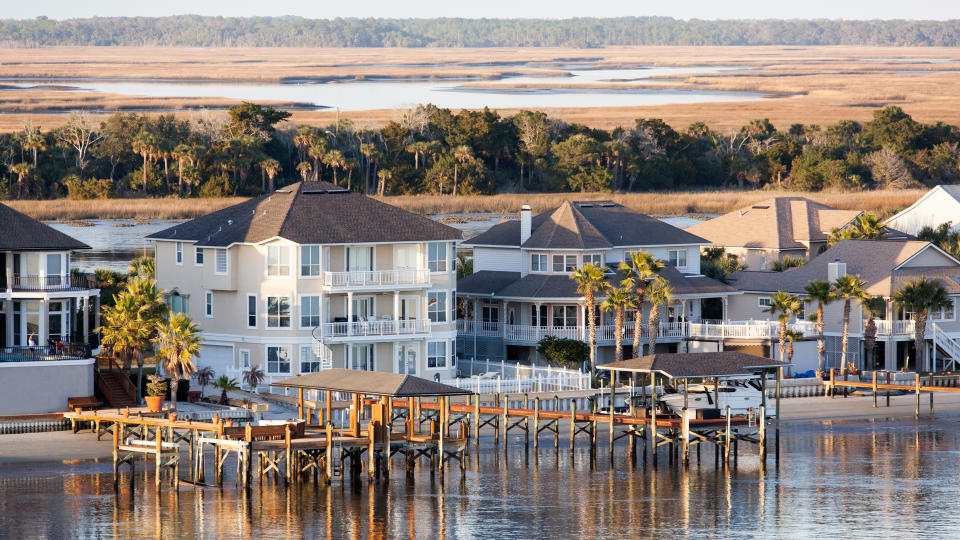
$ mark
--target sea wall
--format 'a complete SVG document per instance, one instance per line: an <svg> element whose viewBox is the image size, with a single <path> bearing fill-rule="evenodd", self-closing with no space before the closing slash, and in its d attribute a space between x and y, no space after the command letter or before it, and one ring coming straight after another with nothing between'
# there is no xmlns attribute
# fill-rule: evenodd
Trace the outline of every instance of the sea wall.
<svg viewBox="0 0 960 540"><path fill-rule="evenodd" d="M0 416L9 415L67 411L67 397L89 396L94 395L94 359L21 362L0 362Z"/></svg>

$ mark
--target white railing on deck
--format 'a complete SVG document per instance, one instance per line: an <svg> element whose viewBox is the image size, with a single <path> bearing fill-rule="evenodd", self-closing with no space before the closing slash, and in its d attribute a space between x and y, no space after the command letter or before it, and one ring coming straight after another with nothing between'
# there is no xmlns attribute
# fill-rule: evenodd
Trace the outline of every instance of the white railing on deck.
<svg viewBox="0 0 960 540"><path fill-rule="evenodd" d="M431 321L427 319L412 319L408 320L385 320L346 322L323 323L314 330L314 337L318 339L346 337L366 337L423 334L429 333L431 329Z"/></svg>
<svg viewBox="0 0 960 540"><path fill-rule="evenodd" d="M351 287L405 285L430 284L430 273L428 269L402 269L400 270L358 271L332 272L323 272L323 284L328 287Z"/></svg>
<svg viewBox="0 0 960 540"><path fill-rule="evenodd" d="M481 393L524 392L575 390L590 389L590 374L573 369L546 367L539 367L510 362L466 359L460 358L458 364L459 378L440 380L443 383Z"/></svg>

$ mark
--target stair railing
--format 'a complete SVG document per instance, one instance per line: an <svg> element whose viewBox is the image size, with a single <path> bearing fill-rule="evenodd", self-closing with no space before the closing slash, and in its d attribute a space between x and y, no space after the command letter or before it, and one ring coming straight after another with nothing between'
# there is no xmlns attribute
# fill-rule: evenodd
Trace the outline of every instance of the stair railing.
<svg viewBox="0 0 960 540"><path fill-rule="evenodd" d="M95 365L98 377L102 377L99 372L103 370L115 371L119 376L123 390L131 401L137 402L137 392L134 384L130 379L126 372L123 371L113 356L106 356L102 355L96 357Z"/></svg>

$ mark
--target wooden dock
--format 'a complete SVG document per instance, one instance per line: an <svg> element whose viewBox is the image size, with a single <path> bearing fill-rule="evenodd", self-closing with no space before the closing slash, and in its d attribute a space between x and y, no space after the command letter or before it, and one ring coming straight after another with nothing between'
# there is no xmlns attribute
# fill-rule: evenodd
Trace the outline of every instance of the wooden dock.
<svg viewBox="0 0 960 540"><path fill-rule="evenodd" d="M890 391L897 391L915 394L915 417L919 419L921 404L921 394L927 392L929 397L929 411L932 416L934 409L934 394L939 393L960 393L960 375L956 374L940 375L929 373L924 376L918 372L914 374L913 384L898 384L890 382L892 372L872 372L871 382L841 380L833 367L830 372L827 392L827 396L833 399L836 395L836 389L841 388L843 397L847 396L846 389L851 388L871 391L873 396L873 406L878 408L878 398L881 392L885 393L886 406L890 406Z"/></svg>

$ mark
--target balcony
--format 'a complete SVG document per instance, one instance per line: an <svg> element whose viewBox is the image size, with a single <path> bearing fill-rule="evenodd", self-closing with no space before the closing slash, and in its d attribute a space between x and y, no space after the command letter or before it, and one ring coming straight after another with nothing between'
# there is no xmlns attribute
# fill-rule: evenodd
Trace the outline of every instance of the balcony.
<svg viewBox="0 0 960 540"><path fill-rule="evenodd" d="M914 320L889 320L875 319L875 323L877 328L877 336L888 336L892 335L897 336L912 336L914 332Z"/></svg>
<svg viewBox="0 0 960 540"><path fill-rule="evenodd" d="M351 340L357 338L367 339L381 337L391 338L396 337L421 336L429 335L431 331L431 321L427 319L410 319L408 320L386 320L324 323L314 329L313 334L314 338L320 341L334 341Z"/></svg>
<svg viewBox="0 0 960 540"><path fill-rule="evenodd" d="M335 272L322 272L323 286L330 289L347 289L407 286L425 286L430 284L430 271L426 269L401 269L399 270L357 271Z"/></svg>
<svg viewBox="0 0 960 540"><path fill-rule="evenodd" d="M726 322L718 321L712 322L688 323L687 337L706 339L778 339L780 326L778 322L762 320L764 321L734 321ZM816 323L808 321L797 321L786 325L788 329L802 333L804 337L817 337Z"/></svg>
<svg viewBox="0 0 960 540"><path fill-rule="evenodd" d="M588 329L581 326L549 326L511 325L494 322L486 322L466 320L457 320L457 329L459 334L481 337L502 337L505 341L535 344L546 336L570 339L584 339L587 335ZM658 338L667 340L685 337L685 323L675 322L673 323L661 323L657 334ZM614 342L616 335L616 327L612 325L601 325L596 327L596 338L598 342ZM629 343L633 338L633 324L624 327L624 341ZM649 334L648 328L645 324L641 330L641 338L647 338Z"/></svg>
<svg viewBox="0 0 960 540"><path fill-rule="evenodd" d="M29 275L15 274L10 277L8 282L12 291L37 291L41 292L52 291L85 290L92 288L91 281L87 275Z"/></svg>

